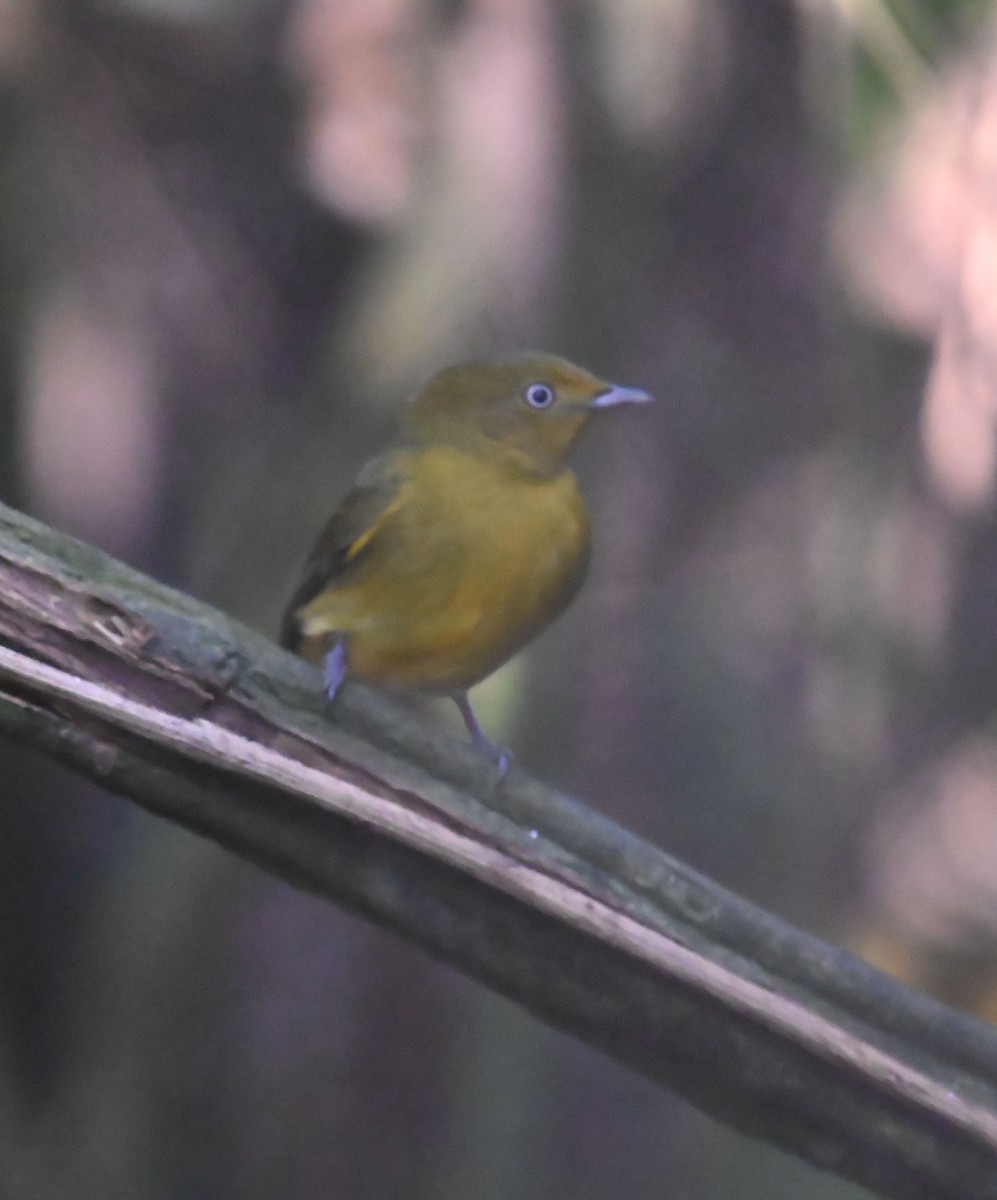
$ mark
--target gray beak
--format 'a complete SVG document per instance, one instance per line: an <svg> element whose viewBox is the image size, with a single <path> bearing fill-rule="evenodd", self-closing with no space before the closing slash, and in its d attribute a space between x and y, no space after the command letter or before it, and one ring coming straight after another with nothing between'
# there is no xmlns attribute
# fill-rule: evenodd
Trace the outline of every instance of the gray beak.
<svg viewBox="0 0 997 1200"><path fill-rule="evenodd" d="M654 398L642 390L619 386L612 386L597 396L588 404L591 409L601 409L630 404L643 404L652 402Z"/></svg>

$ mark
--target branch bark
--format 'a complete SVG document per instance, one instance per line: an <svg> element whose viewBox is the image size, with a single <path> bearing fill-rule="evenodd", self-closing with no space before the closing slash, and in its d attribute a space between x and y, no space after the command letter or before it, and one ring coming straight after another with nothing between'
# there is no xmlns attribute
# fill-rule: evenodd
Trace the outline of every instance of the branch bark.
<svg viewBox="0 0 997 1200"><path fill-rule="evenodd" d="M906 1200L997 1198L997 1032L901 985L744 902L612 824L514 770L502 781L478 755L360 686L346 686L331 717L323 712L319 673L218 613L0 505L0 732L23 740L157 813L198 831L274 873L387 924L548 1021L679 1092L719 1119L883 1193Z"/></svg>

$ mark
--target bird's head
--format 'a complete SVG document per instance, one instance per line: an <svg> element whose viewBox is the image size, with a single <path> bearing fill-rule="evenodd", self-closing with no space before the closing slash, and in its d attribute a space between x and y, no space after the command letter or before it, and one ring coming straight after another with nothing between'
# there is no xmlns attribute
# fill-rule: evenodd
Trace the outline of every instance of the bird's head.
<svg viewBox="0 0 997 1200"><path fill-rule="evenodd" d="M532 354L484 362L467 362L447 368L428 381L407 406L403 419L408 436L420 444L454 444L475 453L507 458L542 476L553 476L563 468L568 452L592 417L599 412L622 405L646 403L652 398L644 391L612 385L559 357Z"/></svg>

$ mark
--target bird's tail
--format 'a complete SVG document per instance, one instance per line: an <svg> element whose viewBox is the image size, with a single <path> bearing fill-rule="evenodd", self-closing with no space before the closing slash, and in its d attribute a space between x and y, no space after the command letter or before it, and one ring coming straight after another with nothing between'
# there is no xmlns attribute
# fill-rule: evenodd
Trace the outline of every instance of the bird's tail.
<svg viewBox="0 0 997 1200"><path fill-rule="evenodd" d="M285 612L282 618L279 639L279 645L295 653L300 652L302 641L302 636L300 624L297 614L297 606L292 603Z"/></svg>

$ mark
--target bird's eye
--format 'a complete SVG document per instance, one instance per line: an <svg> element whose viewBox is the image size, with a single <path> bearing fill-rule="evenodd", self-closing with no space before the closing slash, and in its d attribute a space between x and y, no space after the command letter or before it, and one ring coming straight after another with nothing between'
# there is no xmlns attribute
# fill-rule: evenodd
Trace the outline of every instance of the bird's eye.
<svg viewBox="0 0 997 1200"><path fill-rule="evenodd" d="M552 387L542 383L530 384L525 391L525 398L530 406L537 409L542 409L550 406L556 397Z"/></svg>

